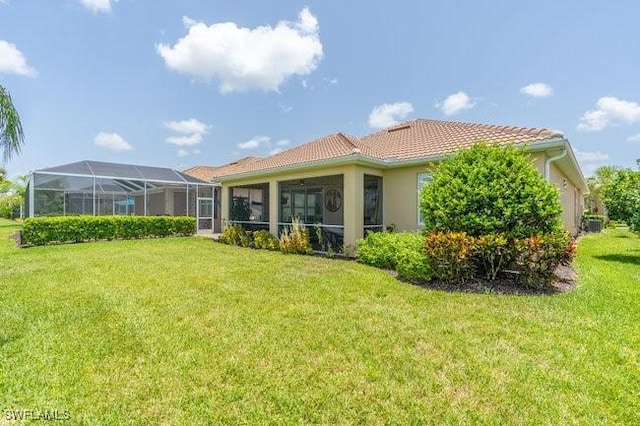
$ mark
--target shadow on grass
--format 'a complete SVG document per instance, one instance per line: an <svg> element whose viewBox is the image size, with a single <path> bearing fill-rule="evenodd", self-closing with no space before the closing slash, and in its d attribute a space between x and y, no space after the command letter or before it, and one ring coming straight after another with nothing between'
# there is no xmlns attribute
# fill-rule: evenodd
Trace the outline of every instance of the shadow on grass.
<svg viewBox="0 0 640 426"><path fill-rule="evenodd" d="M640 255L613 254L605 255L594 256L594 258L607 261L616 262L634 265L640 265Z"/></svg>

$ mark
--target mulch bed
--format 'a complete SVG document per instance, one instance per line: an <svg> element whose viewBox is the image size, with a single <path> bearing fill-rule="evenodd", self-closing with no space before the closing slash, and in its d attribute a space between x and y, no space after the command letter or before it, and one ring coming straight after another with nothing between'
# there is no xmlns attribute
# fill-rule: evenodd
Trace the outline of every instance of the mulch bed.
<svg viewBox="0 0 640 426"><path fill-rule="evenodd" d="M477 279L461 284L457 283L451 284L436 280L425 282L410 282L410 283L424 288L449 292L477 293L484 294L525 295L550 295L569 292L577 287L577 274L572 266L565 266L561 265L555 271L556 279L546 287L540 288L532 288L524 287L513 280L503 278L499 278L494 281L489 281L485 279ZM396 271L388 271L392 274L397 277Z"/></svg>

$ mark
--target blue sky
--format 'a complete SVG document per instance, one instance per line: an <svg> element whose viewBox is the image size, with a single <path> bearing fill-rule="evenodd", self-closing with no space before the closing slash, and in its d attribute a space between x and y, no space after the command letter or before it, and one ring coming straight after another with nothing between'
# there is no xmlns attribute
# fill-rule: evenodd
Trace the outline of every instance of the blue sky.
<svg viewBox="0 0 640 426"><path fill-rule="evenodd" d="M476 1L284 1L0 0L0 84L8 88L21 115L26 137L23 153L6 165L10 175L84 159L185 168L196 164L219 165L247 155L265 155L338 131L360 137L388 124L419 117L562 130L571 142L587 175L602 163L633 167L640 153L640 57L638 53L640 2Z"/></svg>

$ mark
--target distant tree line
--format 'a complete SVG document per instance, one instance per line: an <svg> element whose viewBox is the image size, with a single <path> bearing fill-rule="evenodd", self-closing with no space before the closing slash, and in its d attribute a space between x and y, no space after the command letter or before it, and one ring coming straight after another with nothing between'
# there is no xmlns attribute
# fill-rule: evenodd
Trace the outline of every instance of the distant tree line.
<svg viewBox="0 0 640 426"><path fill-rule="evenodd" d="M640 159L637 159L638 171L631 168L624 168L612 166L602 166L595 171L594 175L588 178L590 193L587 202L589 206L598 205L598 202L602 202L606 208L609 219L626 223L636 232L640 232ZM601 212L591 212L594 213L603 213Z"/></svg>

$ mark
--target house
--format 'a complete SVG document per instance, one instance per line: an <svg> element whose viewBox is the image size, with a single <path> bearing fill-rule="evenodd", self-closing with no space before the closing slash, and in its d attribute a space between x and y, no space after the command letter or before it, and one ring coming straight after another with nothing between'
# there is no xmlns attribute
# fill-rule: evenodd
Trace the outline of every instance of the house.
<svg viewBox="0 0 640 426"><path fill-rule="evenodd" d="M221 167L195 167L185 172L204 180L221 184L221 216L223 222L238 223L249 229L266 229L277 235L295 216L308 226L321 230L324 239L336 249L343 245L352 245L370 230L382 230L391 225L397 230L417 230L422 225L418 206L419 188L430 180L427 165L445 159L457 150L471 146L480 141L493 144L524 146L540 173L559 189L563 213L562 218L565 228L573 234L577 233L583 208L583 200L588 188L569 142L561 133L549 130L420 119L416 119L358 138L338 132L265 158L248 157Z"/></svg>

